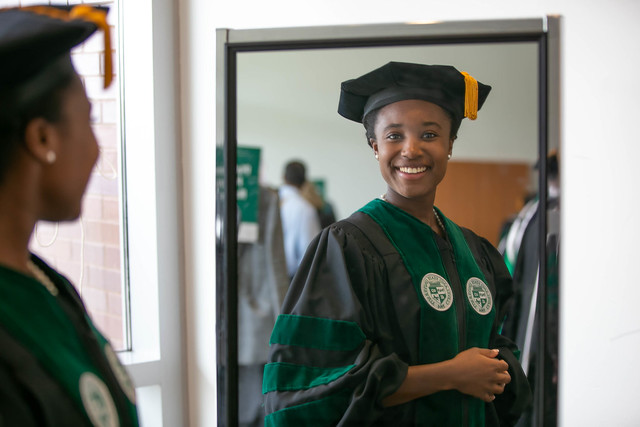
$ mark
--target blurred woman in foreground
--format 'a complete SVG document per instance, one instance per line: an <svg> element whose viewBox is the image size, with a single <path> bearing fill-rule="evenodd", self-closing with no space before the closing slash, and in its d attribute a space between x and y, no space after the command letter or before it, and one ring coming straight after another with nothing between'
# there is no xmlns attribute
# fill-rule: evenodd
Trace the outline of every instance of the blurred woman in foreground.
<svg viewBox="0 0 640 427"><path fill-rule="evenodd" d="M0 9L0 161L0 426L138 426L134 387L107 340L97 330L91 321L79 296L69 281L28 250L29 242L37 221L69 221L79 217L85 189L98 156L98 146L90 124L91 107L82 83L71 62L70 50L100 28L105 30L105 88L111 80L111 57L106 10L80 5L73 7L34 6L22 8Z"/></svg>

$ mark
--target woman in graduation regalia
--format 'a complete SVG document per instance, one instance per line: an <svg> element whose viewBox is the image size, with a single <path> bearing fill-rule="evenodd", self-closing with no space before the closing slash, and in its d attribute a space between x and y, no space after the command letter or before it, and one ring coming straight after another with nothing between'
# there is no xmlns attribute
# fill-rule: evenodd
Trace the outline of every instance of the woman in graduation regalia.
<svg viewBox="0 0 640 427"><path fill-rule="evenodd" d="M490 426L513 425L530 401L530 388L520 366L515 345L498 332L507 302L512 295L511 278L499 253L486 240L450 221L434 204L437 187L444 177L461 121L465 117L475 119L491 88L453 67L391 62L365 75L342 83L338 112L346 118L363 124L387 187L386 193L364 206L350 217L327 228L312 242L291 285L270 339L270 358L264 373L265 426Z"/></svg>
<svg viewBox="0 0 640 427"><path fill-rule="evenodd" d="M70 50L100 28L105 31L105 88L112 78L110 44L105 9L80 5L73 7L34 6L22 8L0 9L0 165L0 426L138 426L134 387L108 342L93 325L78 294L68 280L28 250L28 245L37 220L63 221L76 219L80 215L82 198L98 154L98 146L90 124L90 106L82 82L72 66Z"/></svg>

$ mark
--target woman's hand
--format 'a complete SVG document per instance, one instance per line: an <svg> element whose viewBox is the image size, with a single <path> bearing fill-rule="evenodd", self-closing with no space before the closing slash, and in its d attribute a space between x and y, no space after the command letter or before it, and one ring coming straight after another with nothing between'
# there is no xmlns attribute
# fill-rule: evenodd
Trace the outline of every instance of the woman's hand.
<svg viewBox="0 0 640 427"><path fill-rule="evenodd" d="M460 353L452 359L442 362L430 364L410 366L404 381L395 393L384 398L382 402L384 406L392 406L400 404L441 391L455 389L463 393L479 398L486 402L490 402L495 399L495 395L503 393L505 385L510 382L511 378L507 371L509 366L506 362L496 358L498 350L471 348Z"/></svg>
<svg viewBox="0 0 640 427"><path fill-rule="evenodd" d="M471 348L460 353L448 362L452 365L452 374L451 378L452 384L452 388L456 389L462 393L470 395L480 399L486 402L490 402L494 400L496 394L500 394L504 392L505 385L511 381L511 377L507 371L509 367L508 363L495 357L499 354L498 350L475 348Z"/></svg>

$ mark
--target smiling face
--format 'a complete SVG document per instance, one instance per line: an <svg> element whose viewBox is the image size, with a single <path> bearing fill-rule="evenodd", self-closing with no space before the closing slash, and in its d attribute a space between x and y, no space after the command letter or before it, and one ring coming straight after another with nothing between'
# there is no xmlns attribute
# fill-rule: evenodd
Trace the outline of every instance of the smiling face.
<svg viewBox="0 0 640 427"><path fill-rule="evenodd" d="M390 104L382 108L378 113L374 129L376 138L371 140L372 147L377 154L381 173L388 185L387 200L399 206L414 203L433 203L437 186L442 180L446 172L448 157L452 150L453 142L451 135L451 118L441 107L429 102L420 100L405 100Z"/></svg>

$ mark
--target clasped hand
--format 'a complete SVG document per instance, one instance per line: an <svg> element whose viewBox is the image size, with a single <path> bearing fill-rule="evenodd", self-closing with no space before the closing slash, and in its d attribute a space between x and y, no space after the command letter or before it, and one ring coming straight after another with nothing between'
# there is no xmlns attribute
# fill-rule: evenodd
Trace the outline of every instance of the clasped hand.
<svg viewBox="0 0 640 427"><path fill-rule="evenodd" d="M511 380L508 370L509 366L506 362L497 358L499 351L497 350L477 348L471 348L458 354L450 361L455 367L453 371L455 374L452 378L454 388L465 394L481 399L486 402L490 402L495 399L495 395L503 393L505 387Z"/></svg>
<svg viewBox="0 0 640 427"><path fill-rule="evenodd" d="M398 389L392 394L384 398L382 402L384 406L392 406L400 404L441 391L455 389L462 393L473 396L487 402L493 401L496 395L504 392L505 385L512 381L508 372L509 364L497 358L499 351L490 349L472 348L457 354L454 358L438 363L409 366L406 377Z"/></svg>

